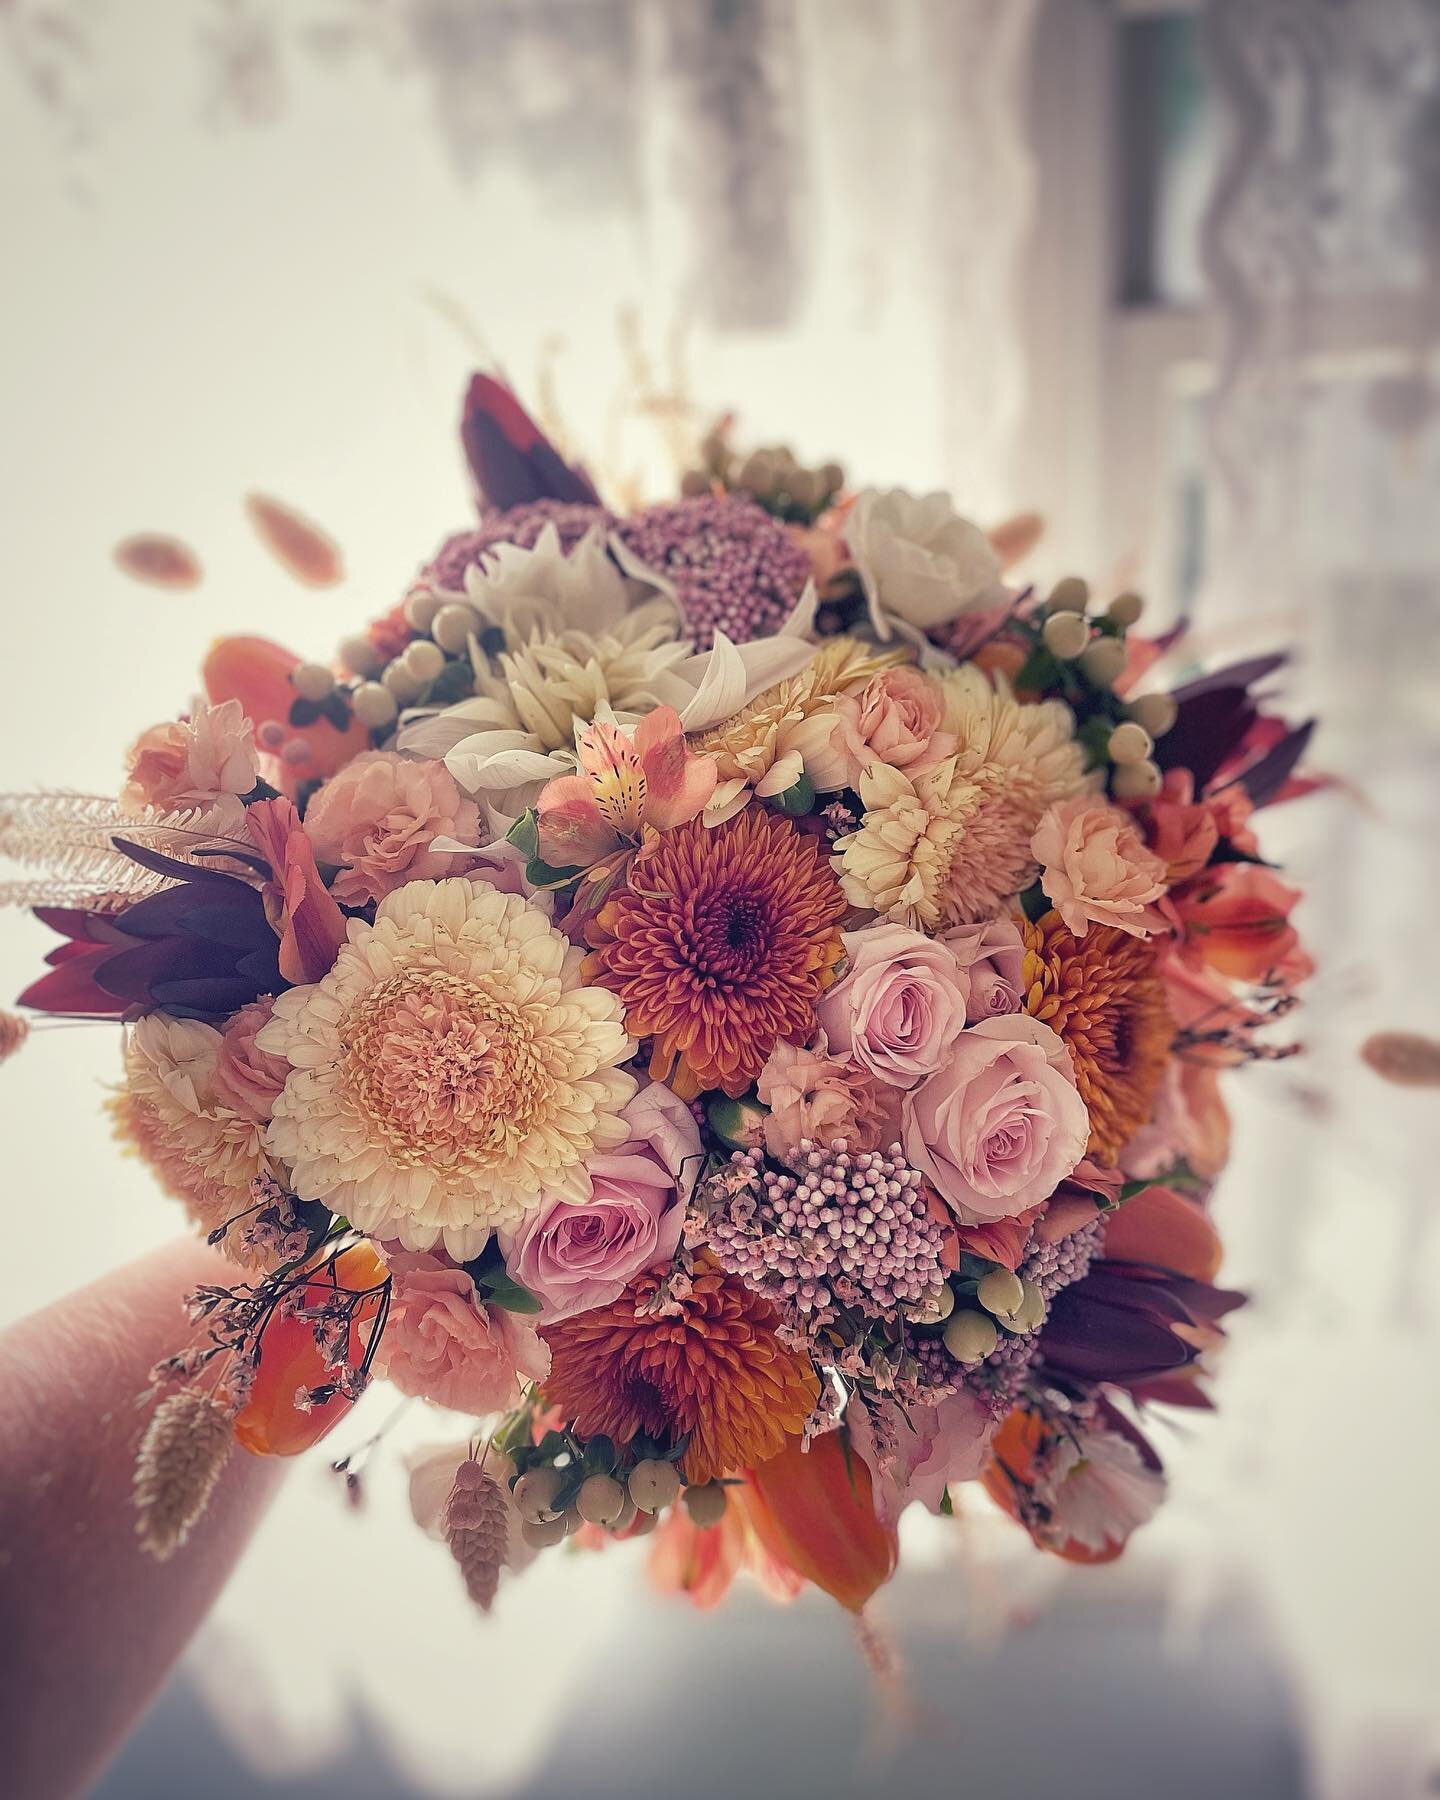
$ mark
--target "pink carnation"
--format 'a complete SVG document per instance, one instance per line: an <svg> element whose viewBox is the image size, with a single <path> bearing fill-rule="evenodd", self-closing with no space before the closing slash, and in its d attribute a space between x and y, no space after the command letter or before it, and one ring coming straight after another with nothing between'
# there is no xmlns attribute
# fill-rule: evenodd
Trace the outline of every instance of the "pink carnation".
<svg viewBox="0 0 1440 1800"><path fill-rule="evenodd" d="M644 1269L671 1260L678 1244L686 1196L700 1168L700 1134L690 1108L669 1089L653 1082L637 1093L622 1113L631 1134L616 1150L592 1156L586 1166L589 1194L580 1200L564 1194L546 1194L515 1230L498 1234L509 1275L542 1302L542 1321L549 1323L608 1304Z"/></svg>
<svg viewBox="0 0 1440 1800"><path fill-rule="evenodd" d="M453 853L431 851L432 840L443 837L472 842L479 826L476 803L464 795L442 762L412 760L390 751L369 751L356 756L319 790L309 805L303 824L320 863L340 866L331 890L340 902L353 906L379 900L410 880L439 878L463 872L468 863Z"/></svg>
<svg viewBox="0 0 1440 1800"><path fill-rule="evenodd" d="M986 1020L962 1032L943 1069L904 1099L904 1143L907 1159L925 1174L965 1225L1014 1217L1047 1199L1084 1156L1090 1131L1088 1111L1076 1088L1068 1051L1054 1030L1025 1014Z"/></svg>
<svg viewBox="0 0 1440 1800"><path fill-rule="evenodd" d="M832 1050L838 1050L887 1085L907 1089L937 1070L966 1022L970 985L950 948L898 923L883 923L842 935L849 966L844 977L826 993L816 1011Z"/></svg>
<svg viewBox="0 0 1440 1800"><path fill-rule="evenodd" d="M969 985L968 1020L972 1024L989 1017L1021 1011L1024 994L1023 970L1025 951L1019 928L1009 918L999 918L982 923L957 927L942 934L940 941L955 958Z"/></svg>
<svg viewBox="0 0 1440 1800"><path fill-rule="evenodd" d="M549 1353L532 1327L518 1316L480 1301L471 1276L463 1269L426 1253L387 1252L385 1259L393 1281L388 1318L376 1357L376 1369L402 1392L474 1416L508 1409L518 1401L524 1377L542 1381L549 1371Z"/></svg>
<svg viewBox="0 0 1440 1800"><path fill-rule="evenodd" d="M238 700L232 698L214 707L198 701L187 719L161 723L146 730L129 751L127 779L120 793L123 804L138 809L150 806L164 811L223 806L226 812L238 815L237 799L254 789L258 778L258 761L251 724Z"/></svg>
<svg viewBox="0 0 1440 1800"><path fill-rule="evenodd" d="M882 1114L875 1086L866 1072L855 1063L830 1057L821 1050L781 1043L771 1052L756 1086L760 1101L771 1109L764 1125L765 1148L780 1161L792 1162L804 1140L827 1146L842 1138L852 1147L873 1148L879 1140L877 1125Z"/></svg>
<svg viewBox="0 0 1440 1800"><path fill-rule="evenodd" d="M255 1039L273 1015L273 997L265 996L241 1008L225 1024L213 1078L219 1096L239 1113L260 1123L269 1123L275 1102L290 1073L289 1059L261 1049Z"/></svg>
<svg viewBox="0 0 1440 1800"><path fill-rule="evenodd" d="M1031 854L1042 867L1041 884L1071 934L1083 937L1090 923L1112 926L1137 937L1149 936L1157 920L1151 909L1166 895L1167 864L1146 847L1131 815L1083 793L1053 804L1042 818L1031 840Z"/></svg>
<svg viewBox="0 0 1440 1800"><path fill-rule="evenodd" d="M944 695L938 683L911 666L888 669L870 679L857 694L840 696L835 704L841 719L834 740L846 759L851 786L857 786L863 769L876 762L917 772L949 755L955 747L954 735L940 731L945 709Z"/></svg>

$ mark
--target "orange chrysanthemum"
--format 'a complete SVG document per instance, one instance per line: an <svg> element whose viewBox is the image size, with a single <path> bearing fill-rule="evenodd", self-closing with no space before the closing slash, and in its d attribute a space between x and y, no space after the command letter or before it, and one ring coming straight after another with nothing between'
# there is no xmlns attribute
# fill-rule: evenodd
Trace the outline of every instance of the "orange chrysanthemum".
<svg viewBox="0 0 1440 1800"><path fill-rule="evenodd" d="M667 1082L686 1100L715 1087L737 1098L753 1083L777 1042L807 1042L815 1028L815 1004L842 952L839 923L846 904L817 837L803 835L784 818L755 806L713 829L695 820L664 835L632 870L629 885L604 906L586 930L593 951L584 966L583 979L619 994L629 1035L652 1040L649 1075Z"/></svg>
<svg viewBox="0 0 1440 1800"><path fill-rule="evenodd" d="M1065 1042L1072 1056L1078 1089L1089 1110L1091 1122L1090 1155L1111 1163L1136 1131L1150 1118L1175 1033L1152 943L1114 928L1092 925L1082 938L1072 935L1052 909L1037 922L1024 924L1026 954L1023 975L1026 1011L1051 1026Z"/></svg>
<svg viewBox="0 0 1440 1800"><path fill-rule="evenodd" d="M642 1275L611 1305L561 1321L542 1332L553 1357L544 1393L582 1437L602 1434L626 1444L641 1432L661 1442L690 1438L680 1467L688 1481L703 1483L767 1460L780 1452L787 1437L799 1433L818 1396L818 1381L808 1359L780 1343L774 1309L735 1278L705 1264L696 1269L690 1293L673 1317L646 1313L660 1282L655 1274Z"/></svg>

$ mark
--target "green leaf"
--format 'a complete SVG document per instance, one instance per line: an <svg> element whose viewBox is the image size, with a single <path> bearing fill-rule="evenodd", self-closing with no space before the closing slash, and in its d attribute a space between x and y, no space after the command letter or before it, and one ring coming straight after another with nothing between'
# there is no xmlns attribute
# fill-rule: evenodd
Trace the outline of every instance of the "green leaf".
<svg viewBox="0 0 1440 1800"><path fill-rule="evenodd" d="M339 732L345 732L349 727L352 715L347 696L340 689L334 689L320 705L321 715Z"/></svg>
<svg viewBox="0 0 1440 1800"><path fill-rule="evenodd" d="M526 879L533 887L550 889L564 887L577 879L584 871L578 866L554 868L537 856L531 858L527 864Z"/></svg>
<svg viewBox="0 0 1440 1800"><path fill-rule="evenodd" d="M541 1310L541 1301L531 1293L502 1273L495 1275L487 1275L476 1282L477 1291L485 1302L517 1314L535 1314Z"/></svg>
<svg viewBox="0 0 1440 1800"><path fill-rule="evenodd" d="M1038 881L1020 895L1020 903L1026 919L1032 923L1038 922L1051 908L1051 901Z"/></svg>
<svg viewBox="0 0 1440 1800"><path fill-rule="evenodd" d="M538 856L538 818L535 808L531 807L517 818L506 834L506 840L528 859Z"/></svg>

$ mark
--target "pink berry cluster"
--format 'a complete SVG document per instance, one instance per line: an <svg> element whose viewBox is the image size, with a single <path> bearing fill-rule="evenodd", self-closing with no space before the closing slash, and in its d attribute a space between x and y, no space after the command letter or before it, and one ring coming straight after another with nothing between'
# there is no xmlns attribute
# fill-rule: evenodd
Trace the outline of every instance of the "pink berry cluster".
<svg viewBox="0 0 1440 1800"><path fill-rule="evenodd" d="M673 584L686 628L697 653L711 649L717 629L739 645L777 632L800 596L810 575L809 557L770 514L752 501L713 496L702 496L653 506L620 524L616 533L635 557Z"/></svg>
<svg viewBox="0 0 1440 1800"><path fill-rule="evenodd" d="M466 570L486 553L505 543L532 550L546 524L554 524L563 550L567 555L592 527L599 525L609 529L617 522L605 508L593 504L540 499L489 515L477 529L450 535L421 573L422 580L441 590L463 591Z"/></svg>
<svg viewBox="0 0 1440 1800"><path fill-rule="evenodd" d="M929 1216L919 1173L904 1161L898 1143L886 1151L850 1152L843 1139L823 1150L807 1141L801 1144L799 1174L766 1167L758 1149L735 1153L731 1166L747 1180L708 1225L709 1246L721 1265L781 1307L817 1325L844 1308L880 1318L918 1305L943 1284L943 1228Z"/></svg>

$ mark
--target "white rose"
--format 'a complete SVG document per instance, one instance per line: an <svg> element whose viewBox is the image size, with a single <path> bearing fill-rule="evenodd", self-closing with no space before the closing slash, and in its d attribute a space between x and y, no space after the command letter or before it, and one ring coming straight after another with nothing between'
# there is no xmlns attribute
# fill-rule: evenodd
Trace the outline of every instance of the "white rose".
<svg viewBox="0 0 1440 1800"><path fill-rule="evenodd" d="M956 513L948 495L938 492L918 497L898 488L889 491L865 490L857 496L845 523L845 537L867 598L872 626L882 642L890 638L897 623L919 632L996 602L1001 570L999 558L982 529Z"/></svg>

